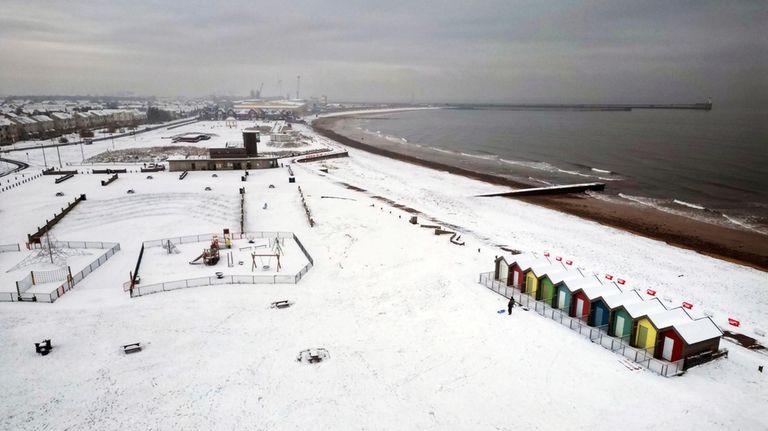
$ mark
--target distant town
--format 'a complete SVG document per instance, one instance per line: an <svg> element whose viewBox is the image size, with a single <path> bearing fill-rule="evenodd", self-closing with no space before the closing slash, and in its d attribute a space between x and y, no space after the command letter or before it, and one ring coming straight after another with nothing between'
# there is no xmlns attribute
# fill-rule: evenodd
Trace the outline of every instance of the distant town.
<svg viewBox="0 0 768 431"><path fill-rule="evenodd" d="M95 132L103 134L126 133L143 124L159 123L186 118L223 121L229 118L239 120L255 120L260 119L297 121L302 115L384 105L345 103L328 103L326 96L305 100L297 99L261 98L252 93L250 98L218 98L187 100L159 100L155 98L87 97L10 97L0 102L0 146L12 144L21 141L50 140L65 143L75 134L84 140L93 137Z"/></svg>

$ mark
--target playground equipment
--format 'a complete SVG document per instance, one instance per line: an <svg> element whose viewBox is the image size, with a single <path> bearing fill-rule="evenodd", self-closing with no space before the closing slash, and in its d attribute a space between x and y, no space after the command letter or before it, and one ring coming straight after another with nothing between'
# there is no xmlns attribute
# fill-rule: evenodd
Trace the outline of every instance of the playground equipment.
<svg viewBox="0 0 768 431"><path fill-rule="evenodd" d="M216 265L218 262L220 257L219 254L220 247L218 237L214 236L212 240L209 248L205 249L202 254L189 263L192 264L196 264L201 258L204 264L209 266Z"/></svg>
<svg viewBox="0 0 768 431"><path fill-rule="evenodd" d="M251 253L252 259L252 271L254 271L260 266L262 270L268 270L271 268L270 264L272 258L276 258L277 262L276 270L279 272L281 269L280 254L263 254ZM258 265L257 266L256 259L258 257L261 265ZM264 262L266 258L266 263Z"/></svg>
<svg viewBox="0 0 768 431"><path fill-rule="evenodd" d="M230 232L229 228L224 228L223 231L224 242L226 247L228 248L232 248L232 241Z"/></svg>

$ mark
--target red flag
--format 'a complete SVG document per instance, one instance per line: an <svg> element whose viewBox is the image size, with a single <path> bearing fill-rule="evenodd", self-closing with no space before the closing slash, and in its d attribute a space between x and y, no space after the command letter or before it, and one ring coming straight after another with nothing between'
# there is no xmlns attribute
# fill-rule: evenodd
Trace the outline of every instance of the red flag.
<svg viewBox="0 0 768 431"><path fill-rule="evenodd" d="M627 282L623 279L617 279L617 283L621 285L623 285Z"/></svg>
<svg viewBox="0 0 768 431"><path fill-rule="evenodd" d="M613 276L610 274L606 274L605 277L606 279L611 280L613 279Z"/></svg>
<svg viewBox="0 0 768 431"><path fill-rule="evenodd" d="M687 309L691 309L693 308L693 304L687 302L683 302L682 305L683 307Z"/></svg>
<svg viewBox="0 0 768 431"><path fill-rule="evenodd" d="M571 260L566 260L565 264L566 263L568 265L572 265L573 263L573 261Z"/></svg>
<svg viewBox="0 0 768 431"><path fill-rule="evenodd" d="M729 317L728 319L728 323L733 326L739 327L740 325L740 321Z"/></svg>
<svg viewBox="0 0 768 431"><path fill-rule="evenodd" d="M543 253L545 257L549 257L550 255L551 254L547 251L546 251Z"/></svg>
<svg viewBox="0 0 768 431"><path fill-rule="evenodd" d="M647 289L647 291L646 291L648 295L654 296L656 295L656 291L651 289Z"/></svg>
<svg viewBox="0 0 768 431"><path fill-rule="evenodd" d="M556 258L557 261L562 261L562 257L559 256L557 257Z"/></svg>

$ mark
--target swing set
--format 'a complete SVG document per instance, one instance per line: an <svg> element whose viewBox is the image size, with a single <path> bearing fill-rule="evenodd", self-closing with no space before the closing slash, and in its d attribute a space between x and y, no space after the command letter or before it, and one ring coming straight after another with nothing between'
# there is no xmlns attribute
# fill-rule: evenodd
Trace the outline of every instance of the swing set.
<svg viewBox="0 0 768 431"><path fill-rule="evenodd" d="M261 267L262 270L266 271L271 268L270 264L272 258L276 258L277 262L277 266L276 268L278 272L281 270L280 254L263 254L251 253L252 259L252 272ZM261 265L257 265L256 260L257 256L259 258L259 262ZM264 262L266 258L266 263Z"/></svg>

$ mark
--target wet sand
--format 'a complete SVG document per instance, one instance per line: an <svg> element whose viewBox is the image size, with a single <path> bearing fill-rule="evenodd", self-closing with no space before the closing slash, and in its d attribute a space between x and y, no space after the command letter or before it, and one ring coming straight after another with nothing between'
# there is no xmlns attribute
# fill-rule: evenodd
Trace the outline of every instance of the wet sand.
<svg viewBox="0 0 768 431"><path fill-rule="evenodd" d="M531 203L600 223L701 253L729 261L750 266L764 271L768 270L768 237L761 234L703 222L638 205L601 200L582 194L568 194L568 195L515 198ZM337 126L339 118L317 119L313 124L314 129L319 133L344 145L410 163L512 188L522 188L541 185L526 184L497 175L475 171L458 161L451 163L448 159L436 160L398 149L383 138L369 136L352 139L339 133L351 134Z"/></svg>

